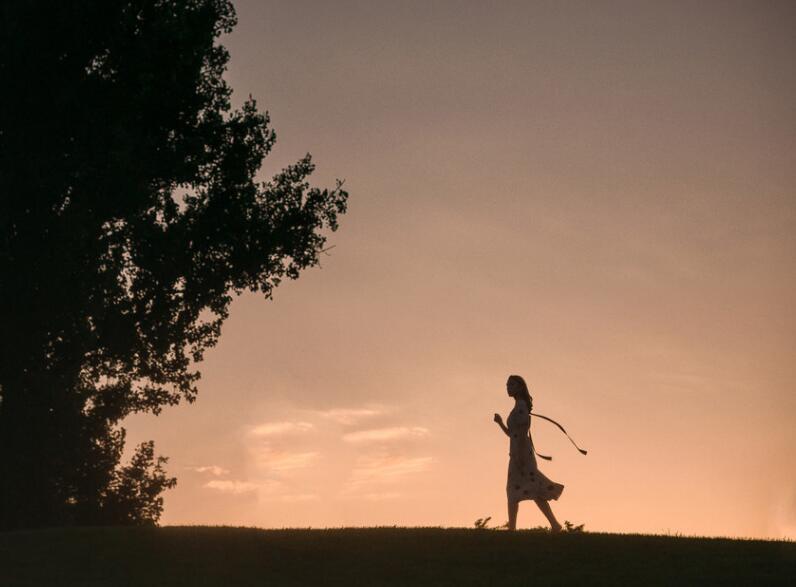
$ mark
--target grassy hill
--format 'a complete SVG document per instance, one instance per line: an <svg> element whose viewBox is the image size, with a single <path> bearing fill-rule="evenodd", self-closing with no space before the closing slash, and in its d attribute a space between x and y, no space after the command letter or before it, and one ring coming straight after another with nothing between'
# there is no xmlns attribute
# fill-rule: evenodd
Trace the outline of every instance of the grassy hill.
<svg viewBox="0 0 796 587"><path fill-rule="evenodd" d="M117 586L353 585L628 585L796 585L796 543L787 542L602 534L570 534L554 535L533 531L508 532L485 530L421 528L380 528L312 530L267 530L221 527L170 527L162 528L82 528L0 533L0 586L9 587L33 585L60 586Z"/></svg>

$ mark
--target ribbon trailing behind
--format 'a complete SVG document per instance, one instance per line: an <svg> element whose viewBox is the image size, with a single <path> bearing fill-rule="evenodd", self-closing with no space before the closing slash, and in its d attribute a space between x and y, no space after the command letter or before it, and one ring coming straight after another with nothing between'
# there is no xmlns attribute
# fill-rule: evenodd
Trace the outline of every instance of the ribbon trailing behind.
<svg viewBox="0 0 796 587"><path fill-rule="evenodd" d="M530 416L531 415L536 417L541 418L550 422L557 426L567 437L570 441L581 454L587 455L587 451L583 449L579 448L572 438L568 435L566 431L561 424L550 418L540 414L531 412ZM551 461L552 457L543 455L538 453L534 453L539 457L545 460ZM530 436L530 429L529 434Z"/></svg>

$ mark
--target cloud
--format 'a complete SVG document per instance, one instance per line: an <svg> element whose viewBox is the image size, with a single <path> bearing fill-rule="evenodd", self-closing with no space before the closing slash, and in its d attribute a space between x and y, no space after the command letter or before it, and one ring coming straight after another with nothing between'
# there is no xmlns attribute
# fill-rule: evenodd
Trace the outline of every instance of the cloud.
<svg viewBox="0 0 796 587"><path fill-rule="evenodd" d="M236 480L211 480L203 485L203 487L225 494L236 496L248 495L252 495L256 494L259 499L263 499L269 501L279 501L287 503L296 503L316 501L320 499L319 495L312 493L306 493L292 494L284 493L286 488L285 484L277 480L266 480L259 482L255 482Z"/></svg>
<svg viewBox="0 0 796 587"><path fill-rule="evenodd" d="M233 496L255 496L259 499L269 501L277 501L287 503L299 503L316 501L320 499L319 495L312 493L284 493L287 488L283 482L273 479L256 482L236 480L212 480L204 484L203 487L221 493Z"/></svg>
<svg viewBox="0 0 796 587"><path fill-rule="evenodd" d="M348 490L355 490L374 485L394 483L409 475L429 470L434 458L429 456L419 457L409 457L397 455L381 455L379 456L368 456L359 458L352 472L348 485Z"/></svg>
<svg viewBox="0 0 796 587"><path fill-rule="evenodd" d="M220 476L227 475L231 472L229 470L219 466L215 465L206 465L208 466L189 467L185 467L188 469L200 473L208 473L214 476Z"/></svg>
<svg viewBox="0 0 796 587"><path fill-rule="evenodd" d="M314 429L314 425L309 422L297 421L266 422L247 430L246 446L251 462L255 468L269 473L285 471L306 467L314 462L320 454L317 450L311 450L298 451L288 447L295 445L296 439L290 437L297 434L302 434Z"/></svg>
<svg viewBox="0 0 796 587"><path fill-rule="evenodd" d="M281 422L273 422L265 423L255 426L249 430L248 435L255 437L272 437L307 432L313 429L314 425L308 422L301 422L283 421Z"/></svg>
<svg viewBox="0 0 796 587"><path fill-rule="evenodd" d="M350 443L365 443L384 442L425 437L429 434L428 429L421 427L393 427L387 428L373 429L347 433L343 435L343 441Z"/></svg>
<svg viewBox="0 0 796 587"><path fill-rule="evenodd" d="M212 480L204 484L204 488L212 489L224 493L239 495L256 491L259 487L259 485L254 483L241 481L229 480Z"/></svg>
<svg viewBox="0 0 796 587"><path fill-rule="evenodd" d="M284 471L306 467L313 463L321 453L314 451L297 452L286 450L276 449L269 446L262 447L253 447L251 450L251 455L255 465L259 468L271 471Z"/></svg>
<svg viewBox="0 0 796 587"><path fill-rule="evenodd" d="M382 415L385 411L375 408L336 408L319 413L324 418L330 419L342 425L352 425L364 419Z"/></svg>

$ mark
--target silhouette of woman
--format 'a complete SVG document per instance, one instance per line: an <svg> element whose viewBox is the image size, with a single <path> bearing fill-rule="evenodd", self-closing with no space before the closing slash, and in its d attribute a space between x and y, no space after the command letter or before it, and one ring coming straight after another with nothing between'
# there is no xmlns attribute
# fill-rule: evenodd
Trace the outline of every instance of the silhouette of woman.
<svg viewBox="0 0 796 587"><path fill-rule="evenodd" d="M515 405L509 415L505 425L499 413L494 415L494 420L510 439L510 455L507 484L508 514L508 530L515 530L519 501L530 499L534 501L550 523L552 532L559 532L561 528L550 507L549 500L557 500L565 487L549 479L538 470L533 444L530 434L530 414L532 407L532 400L524 379L517 375L511 375L507 381L507 394L515 399Z"/></svg>

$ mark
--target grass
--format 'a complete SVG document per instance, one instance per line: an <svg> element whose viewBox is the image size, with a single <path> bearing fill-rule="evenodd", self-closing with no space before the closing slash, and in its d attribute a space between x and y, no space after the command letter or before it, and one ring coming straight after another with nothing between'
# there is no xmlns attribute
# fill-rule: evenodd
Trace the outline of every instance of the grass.
<svg viewBox="0 0 796 587"><path fill-rule="evenodd" d="M269 530L223 527L167 527L163 528L89 528L22 531L0 533L0 586L9 587L40 585L53 586L181 586L408 585L647 585L796 585L796 542L583 533L555 535L536 531L509 532L471 529L410 528L360 528L313 530Z"/></svg>

